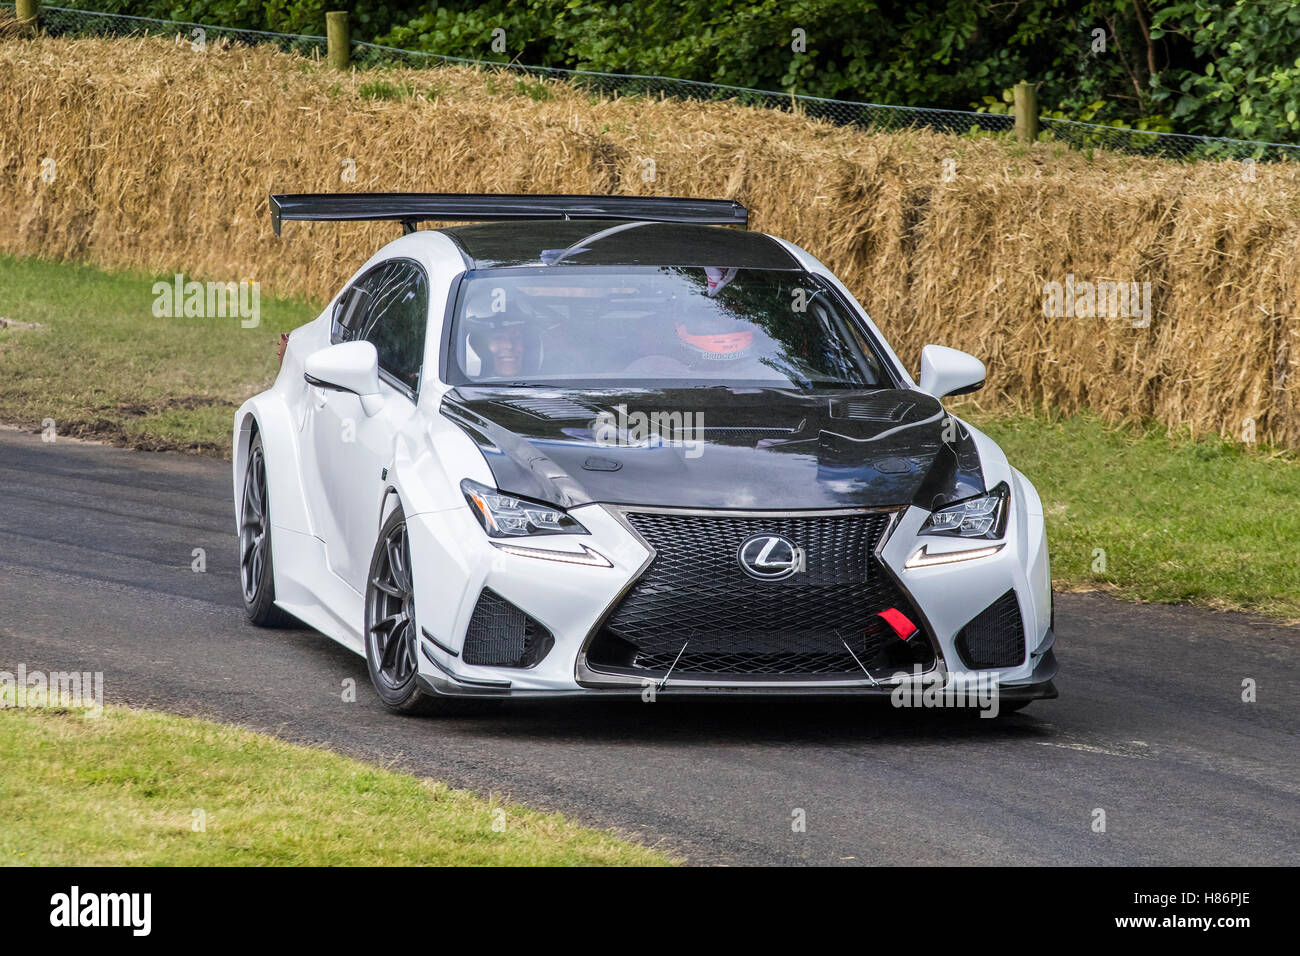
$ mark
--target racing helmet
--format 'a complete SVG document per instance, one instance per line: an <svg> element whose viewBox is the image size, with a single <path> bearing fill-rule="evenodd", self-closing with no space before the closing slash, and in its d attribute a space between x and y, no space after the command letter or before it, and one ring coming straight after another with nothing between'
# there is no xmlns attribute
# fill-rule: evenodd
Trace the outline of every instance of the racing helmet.
<svg viewBox="0 0 1300 956"><path fill-rule="evenodd" d="M728 314L717 301L705 300L699 303L693 303L684 309L675 327L679 343L691 357L702 361L721 362L736 361L747 357L754 352L755 334L752 325Z"/></svg>
<svg viewBox="0 0 1300 956"><path fill-rule="evenodd" d="M734 279L740 270L736 268L706 267L704 271L706 280L703 296L689 295L678 301L680 319L675 325L678 342L692 359L714 362L735 361L749 356L754 350L755 333L752 325L732 315L727 304L718 296L722 289Z"/></svg>

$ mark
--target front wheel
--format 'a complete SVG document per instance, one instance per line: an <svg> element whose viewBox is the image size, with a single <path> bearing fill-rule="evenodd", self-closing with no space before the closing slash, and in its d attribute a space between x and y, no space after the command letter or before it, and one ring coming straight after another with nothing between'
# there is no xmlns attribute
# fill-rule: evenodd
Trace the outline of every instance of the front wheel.
<svg viewBox="0 0 1300 956"><path fill-rule="evenodd" d="M382 703L392 712L417 715L458 713L477 710L479 702L458 700L437 695L419 686L417 670L418 636L415 619L413 576L408 535L403 512L400 507L383 523L370 565L365 606L364 636L367 664L372 683Z"/></svg>

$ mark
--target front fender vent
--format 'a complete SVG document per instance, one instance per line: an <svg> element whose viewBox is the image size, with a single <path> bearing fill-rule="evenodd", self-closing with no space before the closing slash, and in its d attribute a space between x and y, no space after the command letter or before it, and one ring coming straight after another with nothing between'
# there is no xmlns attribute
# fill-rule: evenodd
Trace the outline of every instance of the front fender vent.
<svg viewBox="0 0 1300 956"><path fill-rule="evenodd" d="M548 629L521 609L491 589L485 587L480 595L468 626L462 654L465 663L473 665L526 668L534 666L544 658L554 644L554 637Z"/></svg>
<svg viewBox="0 0 1300 956"><path fill-rule="evenodd" d="M548 398L522 398L496 401L496 404L513 409L543 420L560 421L591 421L599 415L599 409L589 405L563 397L552 397Z"/></svg>
<svg viewBox="0 0 1300 956"><path fill-rule="evenodd" d="M865 396L849 399L832 399L830 405L830 418L887 423L899 423L917 405L916 401L898 398L898 392L887 392L877 396Z"/></svg>

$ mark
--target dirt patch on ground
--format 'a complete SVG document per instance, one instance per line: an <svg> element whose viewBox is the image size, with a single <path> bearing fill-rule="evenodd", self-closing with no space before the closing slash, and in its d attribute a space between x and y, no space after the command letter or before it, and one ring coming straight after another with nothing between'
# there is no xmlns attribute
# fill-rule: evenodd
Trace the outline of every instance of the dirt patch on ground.
<svg viewBox="0 0 1300 956"><path fill-rule="evenodd" d="M188 442L164 437L129 433L120 423L104 419L64 423L59 429L60 436L89 440L144 451L175 451L229 460L229 448L206 442ZM40 432L41 428L33 428L32 431Z"/></svg>
<svg viewBox="0 0 1300 956"><path fill-rule="evenodd" d="M233 402L216 398L200 396L182 396L146 403L125 404L117 406L116 413L130 418L139 418L174 410L192 410L205 407L224 407L233 409L237 407Z"/></svg>
<svg viewBox="0 0 1300 956"><path fill-rule="evenodd" d="M31 330L39 330L45 327L39 323L31 322L25 322L5 317L0 317L0 329Z"/></svg>
<svg viewBox="0 0 1300 956"><path fill-rule="evenodd" d="M184 396L144 403L135 403L103 408L102 415L92 418L56 422L57 436L102 443L144 451L172 451L230 460L229 445L197 441L186 441L163 436L136 433L127 429L126 423L173 410L190 410L206 407L236 408L235 403L223 399L201 396ZM43 430L41 425L32 422L28 427L31 431L39 433Z"/></svg>

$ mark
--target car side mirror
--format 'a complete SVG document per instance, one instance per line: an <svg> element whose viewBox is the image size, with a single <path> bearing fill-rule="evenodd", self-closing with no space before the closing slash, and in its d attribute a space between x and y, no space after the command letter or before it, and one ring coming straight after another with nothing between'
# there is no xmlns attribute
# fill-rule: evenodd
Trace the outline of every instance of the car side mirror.
<svg viewBox="0 0 1300 956"><path fill-rule="evenodd" d="M931 344L923 347L921 361L920 390L940 399L947 396L967 394L983 387L986 375L985 365L978 359L967 353L956 349Z"/></svg>
<svg viewBox="0 0 1300 956"><path fill-rule="evenodd" d="M355 341L332 345L308 355L304 363L304 378L308 384L323 388L357 394L366 416L374 416L384 405L379 385L377 352L373 344L366 341Z"/></svg>

